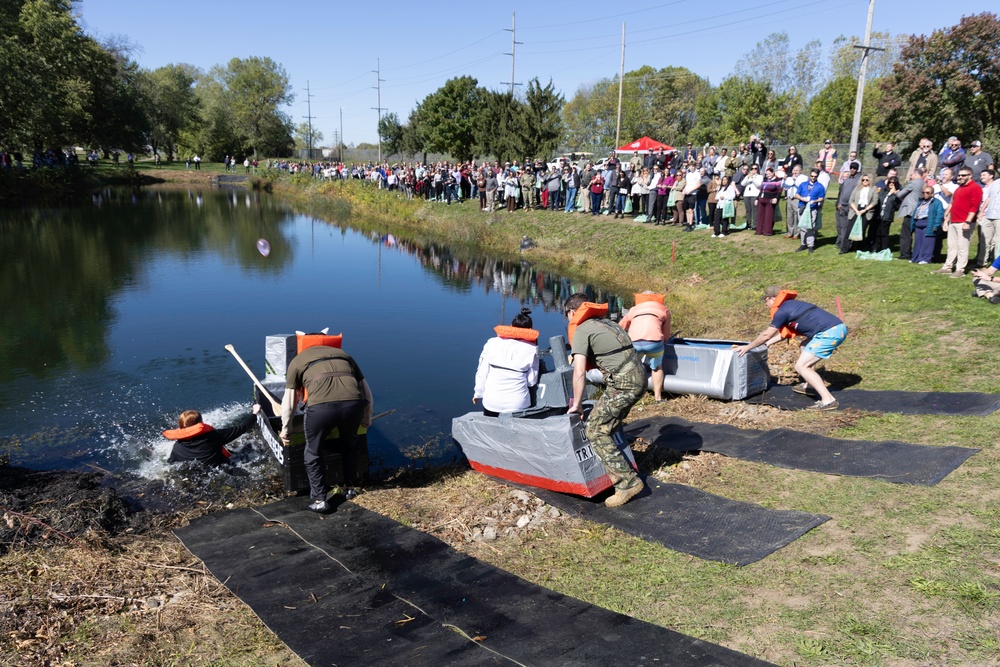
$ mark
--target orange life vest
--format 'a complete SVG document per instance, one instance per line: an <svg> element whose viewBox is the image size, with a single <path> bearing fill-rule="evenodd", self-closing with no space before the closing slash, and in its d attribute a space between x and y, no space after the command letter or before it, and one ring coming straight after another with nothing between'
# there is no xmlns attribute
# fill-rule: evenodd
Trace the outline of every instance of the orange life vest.
<svg viewBox="0 0 1000 667"><path fill-rule="evenodd" d="M576 328L583 322L589 319L596 318L601 318L607 316L609 309L608 304L598 304L590 302L583 302L574 312L568 326L568 338L571 347Z"/></svg>
<svg viewBox="0 0 1000 667"><path fill-rule="evenodd" d="M634 296L635 305L646 302L656 302L661 304L665 304L665 294L643 294L635 293Z"/></svg>
<svg viewBox="0 0 1000 667"><path fill-rule="evenodd" d="M326 346L341 349L342 345L343 334L334 335L322 334L297 334L297 353L301 353L304 350L314 346Z"/></svg>
<svg viewBox="0 0 1000 667"><path fill-rule="evenodd" d="M163 436L171 440L183 440L188 439L205 434L214 430L213 426L203 423L199 423L189 427L166 430L162 432Z"/></svg>
<svg viewBox="0 0 1000 667"><path fill-rule="evenodd" d="M529 343L536 344L540 334L537 330L511 326L499 325L493 328L499 338L506 339L510 339L521 340Z"/></svg>
<svg viewBox="0 0 1000 667"><path fill-rule="evenodd" d="M770 308L770 314L772 321L778 309L782 303L795 299L797 296L797 292L793 290L781 290L776 296ZM795 331L783 325L780 330L780 334L783 339L793 338L797 335Z"/></svg>

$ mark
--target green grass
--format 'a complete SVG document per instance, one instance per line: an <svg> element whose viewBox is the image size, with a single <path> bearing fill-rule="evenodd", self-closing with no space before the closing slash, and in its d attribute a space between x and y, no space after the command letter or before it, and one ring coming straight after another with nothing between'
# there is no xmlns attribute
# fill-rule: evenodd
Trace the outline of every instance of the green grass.
<svg viewBox="0 0 1000 667"><path fill-rule="evenodd" d="M987 372L995 346L993 329L1000 311L984 300L971 298L971 279L953 280L904 261L878 262L856 260L852 255L840 255L831 243L834 220L833 194L827 201L819 249L815 254L795 253L797 242L779 236L762 237L741 231L722 241L703 231L686 234L675 228L658 228L588 216L544 211L483 214L475 203L447 206L412 202L356 181L320 185L310 179L281 176L275 182L276 192L305 208L359 229L388 231L418 243L444 243L505 259L521 258L517 248L523 234L531 237L537 245L524 256L541 268L595 283L629 299L632 291L668 289L674 327L688 336L750 337L765 327L768 314L758 298L764 287L775 283L798 291L800 297L836 313L838 298L851 335L826 368L850 376L859 388L1000 392L1000 379Z"/></svg>
<svg viewBox="0 0 1000 667"><path fill-rule="evenodd" d="M1000 655L1000 449L996 445L1000 416L962 417L853 413L843 418L794 416L795 422L838 437L974 447L982 450L934 487L899 485L869 479L823 475L724 458L719 474L698 479L699 486L710 493L780 509L793 509L829 515L831 520L758 563L741 568L696 559L589 522L572 520L549 523L541 530L474 550L476 556L550 589L783 665L996 666ZM838 296L852 334L821 372L862 388L998 392L996 329L1000 309L970 296L970 281L937 276L906 262L864 262L838 255L830 240L834 210L828 202L822 244L816 254L794 253L795 243L780 236L764 238L743 232L721 241L702 231L694 233L549 212L483 214L473 205L447 207L410 202L355 182L327 184L286 177L276 178L273 191L300 209L358 229L392 233L418 243L441 243L504 259L516 259L521 235L530 235L537 244L525 257L541 268L606 287L628 298L632 291L667 289L675 329L689 336L747 338L765 327L768 316L758 296L768 283L798 289L802 298L835 312ZM473 472L441 480L442 488L480 495ZM410 498L397 520L416 525L433 513Z"/></svg>

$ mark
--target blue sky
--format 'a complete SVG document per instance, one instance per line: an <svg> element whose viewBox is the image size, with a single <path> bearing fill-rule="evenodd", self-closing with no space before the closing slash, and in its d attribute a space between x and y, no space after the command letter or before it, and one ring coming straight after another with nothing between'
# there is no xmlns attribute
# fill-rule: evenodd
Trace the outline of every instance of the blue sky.
<svg viewBox="0 0 1000 667"><path fill-rule="evenodd" d="M626 24L625 68L684 66L716 84L731 73L738 58L771 32L788 31L794 50L813 39L821 39L825 52L837 35L864 35L868 0L677 1L663 2L640 0L631 3L548 0L467 3L371 2L301 0L285 3L246 0L240 3L182 0L155 3L132 0L81 0L76 5L87 31L95 36L124 35L141 48L135 55L142 66L151 69L181 61L206 69L235 57L267 56L282 64L290 75L296 99L286 110L297 125L307 115L306 84L311 88L313 123L332 144L342 111L345 143L376 142L376 59L381 63L381 106L405 120L416 104L452 77L471 74L484 87L502 89L511 76L511 17L516 14L515 82L525 83L536 76L545 84L550 78L568 101L579 87L619 73L622 21ZM902 34L925 34L957 23L961 15L995 10L995 0L963 0L960 11L946 11L953 6L925 0L876 0L873 30Z"/></svg>

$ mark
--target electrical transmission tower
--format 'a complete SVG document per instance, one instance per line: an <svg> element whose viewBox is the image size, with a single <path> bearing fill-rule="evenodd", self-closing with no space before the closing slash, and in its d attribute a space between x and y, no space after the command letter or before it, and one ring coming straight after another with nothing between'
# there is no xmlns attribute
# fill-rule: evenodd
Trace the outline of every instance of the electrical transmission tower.
<svg viewBox="0 0 1000 667"><path fill-rule="evenodd" d="M504 53L504 55L511 55L511 76L509 82L501 82L502 85L510 85L510 92L513 98L515 87L523 84L515 82L515 54L516 44L524 44L515 40L516 33L515 18L515 13L512 11L512 28L503 30L512 32L511 53Z"/></svg>
<svg viewBox="0 0 1000 667"><path fill-rule="evenodd" d="M381 165L382 159L381 132L378 126L381 122L381 112L387 109L380 107L380 84L386 80L380 79L380 60L377 58L377 69L372 71L376 74L377 85L374 87L377 91L377 106L373 108L377 111L378 121L377 129L378 137L378 161Z"/></svg>
<svg viewBox="0 0 1000 667"><path fill-rule="evenodd" d="M307 116L303 117L307 119L308 125L307 141L308 157L310 161L313 157L313 137L312 124L311 122L314 117L311 114L311 95L309 86L309 82L307 79L307 85L306 89L307 93Z"/></svg>

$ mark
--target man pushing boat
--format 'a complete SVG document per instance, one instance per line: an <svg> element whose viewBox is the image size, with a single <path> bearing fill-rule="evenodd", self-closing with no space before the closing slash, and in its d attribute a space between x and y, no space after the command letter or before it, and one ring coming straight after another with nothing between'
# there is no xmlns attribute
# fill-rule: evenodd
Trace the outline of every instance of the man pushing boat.
<svg viewBox="0 0 1000 667"><path fill-rule="evenodd" d="M356 482L357 464L353 443L360 425L371 426L373 399L370 389L359 367L352 357L339 348L341 337L318 333L301 336L299 340L299 352L289 364L286 375L286 386L281 406L282 429L279 436L285 444L289 444L289 431L300 391L304 390L306 397L303 427L306 441L303 456L312 502L307 508L313 512L325 513L330 509L325 497L329 491L324 478L323 442L333 429L337 428L340 436L336 442L342 456L345 486L350 487Z"/></svg>
<svg viewBox="0 0 1000 667"><path fill-rule="evenodd" d="M568 331L573 361L573 398L567 413L578 413L582 416L582 403L586 386L586 373L589 364L598 367L604 376L605 390L586 419L586 435L614 486L616 492L604 502L609 507L619 507L641 492L645 485L612 440L612 433L624 420L645 392L647 383L645 370L627 334L620 326L606 318L608 305L588 302L586 294L578 293L570 296L564 303L564 311L570 321Z"/></svg>

